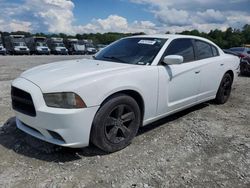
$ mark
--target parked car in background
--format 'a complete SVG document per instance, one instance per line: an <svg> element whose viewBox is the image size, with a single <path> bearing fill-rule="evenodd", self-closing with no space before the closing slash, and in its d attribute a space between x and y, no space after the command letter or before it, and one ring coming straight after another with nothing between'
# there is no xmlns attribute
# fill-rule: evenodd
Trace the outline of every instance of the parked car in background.
<svg viewBox="0 0 250 188"><path fill-rule="evenodd" d="M30 50L31 55L32 54L43 55L43 54L48 55L50 54L50 50L47 45L47 41L46 37L42 37L34 36L35 37L31 37L25 38L25 41Z"/></svg>
<svg viewBox="0 0 250 188"><path fill-rule="evenodd" d="M47 40L47 44L50 49L52 54L59 55L66 55L68 54L68 50L65 46L63 42L63 39L61 38L55 38L53 37Z"/></svg>
<svg viewBox="0 0 250 188"><path fill-rule="evenodd" d="M239 54L237 55L241 58L240 69L240 73L244 75L246 74L250 74L250 48L244 47L236 47L228 49L233 52Z"/></svg>
<svg viewBox="0 0 250 188"><path fill-rule="evenodd" d="M103 49L109 45L100 44L95 45L97 46L97 50L99 51Z"/></svg>
<svg viewBox="0 0 250 188"><path fill-rule="evenodd" d="M94 45L92 41L90 40L83 40L83 41L85 45L85 50L86 54L93 54L97 53L97 50Z"/></svg>
<svg viewBox="0 0 250 188"><path fill-rule="evenodd" d="M85 43L81 40L79 40L75 38L70 38L68 39L64 39L64 43L67 49L68 49L68 53L71 55L84 55L86 53L85 49L86 51Z"/></svg>
<svg viewBox="0 0 250 188"><path fill-rule="evenodd" d="M223 51L224 53L234 55L240 58L241 60L241 56L239 52L235 52L230 50L231 49L223 49Z"/></svg>
<svg viewBox="0 0 250 188"><path fill-rule="evenodd" d="M1 35L0 33L0 54L2 55L6 55L6 48L4 48Z"/></svg>
<svg viewBox="0 0 250 188"><path fill-rule="evenodd" d="M8 53L12 55L28 55L30 54L30 50L27 46L25 42L25 36L23 35L11 35L9 36L5 36L4 39L4 44Z"/></svg>
<svg viewBox="0 0 250 188"><path fill-rule="evenodd" d="M219 104L225 104L229 98L233 82L237 75L236 71L239 65L239 58L224 53L219 47L209 40L200 37L179 35L144 35L130 37L118 40L96 54L93 59L71 60L38 66L22 73L20 77L13 81L11 90L12 106L16 114L17 127L30 135L54 144L75 148L88 146L90 142L106 152L114 152L128 146L137 133L139 127L146 125L169 115L203 102L214 99Z"/></svg>

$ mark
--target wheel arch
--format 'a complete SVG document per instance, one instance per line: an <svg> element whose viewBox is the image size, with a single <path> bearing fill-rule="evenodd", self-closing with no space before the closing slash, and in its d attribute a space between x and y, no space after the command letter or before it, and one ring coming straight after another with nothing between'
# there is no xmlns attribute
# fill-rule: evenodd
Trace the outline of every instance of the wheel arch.
<svg viewBox="0 0 250 188"><path fill-rule="evenodd" d="M138 91L131 89L127 89L123 90L117 91L111 94L104 99L100 106L100 108L109 100L117 95L122 94L124 94L129 96L133 98L137 103L140 109L141 113L141 120L143 121L145 109L145 105L144 100L142 96Z"/></svg>
<svg viewBox="0 0 250 188"><path fill-rule="evenodd" d="M233 81L234 79L234 72L232 70L228 70L224 75L228 73L231 77Z"/></svg>

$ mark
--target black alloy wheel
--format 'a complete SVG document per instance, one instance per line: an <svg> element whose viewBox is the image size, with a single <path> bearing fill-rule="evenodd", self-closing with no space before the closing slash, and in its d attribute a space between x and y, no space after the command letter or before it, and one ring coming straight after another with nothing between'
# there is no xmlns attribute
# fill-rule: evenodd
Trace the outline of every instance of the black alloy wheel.
<svg viewBox="0 0 250 188"><path fill-rule="evenodd" d="M215 99L218 104L222 104L226 103L230 96L232 88L232 84L233 80L230 74L228 73L226 73L223 78L222 80L216 96L216 99Z"/></svg>
<svg viewBox="0 0 250 188"><path fill-rule="evenodd" d="M105 124L105 135L108 140L112 143L116 144L128 138L133 130L133 126L135 119L135 111L134 113L130 106L122 104L117 106L111 111L111 112L108 117L104 120Z"/></svg>
<svg viewBox="0 0 250 188"><path fill-rule="evenodd" d="M95 116L93 123L90 137L92 143L101 149L106 152L114 152L122 149L129 145L134 137L136 136L138 129L141 124L141 112L139 107L136 101L131 97L127 95L123 94L117 94L112 97L103 104L100 108Z"/></svg>

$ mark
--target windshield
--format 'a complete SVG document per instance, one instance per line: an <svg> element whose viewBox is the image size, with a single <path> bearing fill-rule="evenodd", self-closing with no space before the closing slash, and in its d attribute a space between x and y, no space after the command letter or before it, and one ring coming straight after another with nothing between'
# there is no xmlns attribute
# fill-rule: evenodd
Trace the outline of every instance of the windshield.
<svg viewBox="0 0 250 188"><path fill-rule="evenodd" d="M57 47L64 47L64 44L62 43L55 43L53 44Z"/></svg>
<svg viewBox="0 0 250 188"><path fill-rule="evenodd" d="M25 46L27 45L23 42L16 42L15 41L14 46Z"/></svg>
<svg viewBox="0 0 250 188"><path fill-rule="evenodd" d="M36 46L40 47L38 46L43 47L45 47L43 46L47 47L47 44L44 42L38 42L37 41Z"/></svg>
<svg viewBox="0 0 250 188"><path fill-rule="evenodd" d="M85 45L84 41L78 41L78 45Z"/></svg>
<svg viewBox="0 0 250 188"><path fill-rule="evenodd" d="M134 64L147 65L151 64L158 53L162 47L165 43L167 39L153 38L127 38L118 41L110 45L103 50L99 52L95 58L95 59L99 60L112 61L121 63Z"/></svg>
<svg viewBox="0 0 250 188"><path fill-rule="evenodd" d="M94 45L91 43L86 43L86 47L90 48L94 48Z"/></svg>
<svg viewBox="0 0 250 188"><path fill-rule="evenodd" d="M78 41L70 41L69 43L73 45L76 44L78 44Z"/></svg>

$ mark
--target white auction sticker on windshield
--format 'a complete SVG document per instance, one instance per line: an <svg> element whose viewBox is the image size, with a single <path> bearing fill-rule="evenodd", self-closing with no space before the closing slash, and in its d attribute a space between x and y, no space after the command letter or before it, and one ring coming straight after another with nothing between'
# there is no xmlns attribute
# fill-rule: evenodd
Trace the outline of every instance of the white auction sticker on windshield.
<svg viewBox="0 0 250 188"><path fill-rule="evenodd" d="M153 45L157 42L156 41L150 40L140 40L138 43L138 44L142 44Z"/></svg>

